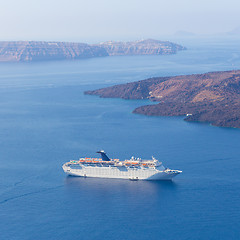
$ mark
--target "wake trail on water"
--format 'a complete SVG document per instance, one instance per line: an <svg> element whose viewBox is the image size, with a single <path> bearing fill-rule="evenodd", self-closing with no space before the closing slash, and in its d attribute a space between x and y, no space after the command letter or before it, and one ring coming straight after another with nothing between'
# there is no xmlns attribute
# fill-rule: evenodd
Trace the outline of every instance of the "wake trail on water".
<svg viewBox="0 0 240 240"><path fill-rule="evenodd" d="M19 180L11 185L12 186L7 187L6 190L1 193L0 196L2 196L7 193L8 193L14 189L16 187L22 183L26 180L30 178L34 177L36 176L29 176L25 177L20 180Z"/></svg>
<svg viewBox="0 0 240 240"><path fill-rule="evenodd" d="M16 199L25 197L36 194L46 192L57 189L63 187L63 185L58 185L60 186L57 186L41 190L37 191L30 192L15 196L11 197L5 199L0 201L0 204L3 204L12 200L15 200Z"/></svg>

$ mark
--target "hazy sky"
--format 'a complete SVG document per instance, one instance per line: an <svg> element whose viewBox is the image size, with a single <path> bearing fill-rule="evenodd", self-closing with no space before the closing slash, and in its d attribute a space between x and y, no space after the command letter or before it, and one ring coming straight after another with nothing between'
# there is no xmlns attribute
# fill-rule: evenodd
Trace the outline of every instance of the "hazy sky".
<svg viewBox="0 0 240 240"><path fill-rule="evenodd" d="M39 40L80 41L84 42L91 41L136 39L169 35L181 30L192 32L199 34L212 34L230 31L240 25L240 0L127 0L118 1L112 0L13 0L0 0L0 40Z"/></svg>

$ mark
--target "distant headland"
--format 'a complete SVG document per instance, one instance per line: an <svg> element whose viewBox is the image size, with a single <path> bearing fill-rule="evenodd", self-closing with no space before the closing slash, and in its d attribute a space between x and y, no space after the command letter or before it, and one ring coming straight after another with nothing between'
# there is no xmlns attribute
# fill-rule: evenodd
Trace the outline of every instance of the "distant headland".
<svg viewBox="0 0 240 240"><path fill-rule="evenodd" d="M135 99L148 99L159 102L158 104L148 105L139 107L134 110L133 113L156 116L186 116L184 120L189 121L206 122L216 126L240 128L240 70L232 70L234 71L211 72L203 74L184 75L180 76L166 77L157 77L135 82L113 86L93 91L88 91L84 94L97 95L101 97L112 98Z"/></svg>
<svg viewBox="0 0 240 240"><path fill-rule="evenodd" d="M164 55L175 54L179 51L187 49L180 45L167 41L163 41L148 39L144 40L129 42L120 42L110 41L97 44L74 43L68 42L54 42L32 41L0 41L0 62L18 62L41 61L73 59L81 59L88 58L109 56L126 55Z"/></svg>

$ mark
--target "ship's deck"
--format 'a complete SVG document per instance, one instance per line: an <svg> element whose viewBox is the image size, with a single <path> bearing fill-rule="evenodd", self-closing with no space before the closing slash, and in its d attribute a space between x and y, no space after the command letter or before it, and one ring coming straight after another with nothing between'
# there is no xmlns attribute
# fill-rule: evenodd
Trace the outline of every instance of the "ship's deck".
<svg viewBox="0 0 240 240"><path fill-rule="evenodd" d="M147 160L137 159L133 158L129 160L120 161L119 159L110 159L110 161L105 161L100 158L81 158L78 160L72 160L68 163L71 164L79 164L91 166L107 166L105 165L111 166L115 166L136 167L140 167L138 166L145 167L154 167L162 165L159 161L155 159L153 160Z"/></svg>

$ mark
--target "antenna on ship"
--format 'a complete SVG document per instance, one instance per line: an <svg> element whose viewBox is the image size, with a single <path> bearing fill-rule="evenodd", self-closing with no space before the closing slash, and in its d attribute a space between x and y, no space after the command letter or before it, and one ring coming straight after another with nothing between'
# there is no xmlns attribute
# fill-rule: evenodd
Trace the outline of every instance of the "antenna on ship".
<svg viewBox="0 0 240 240"><path fill-rule="evenodd" d="M105 161L110 161L109 157L108 157L104 151L105 150L101 150L96 153L98 153L102 154L101 155L102 160Z"/></svg>

